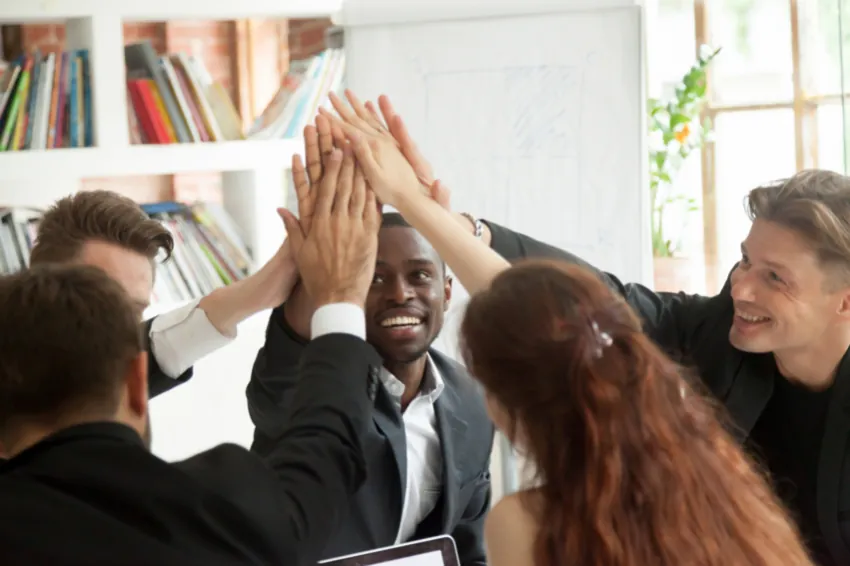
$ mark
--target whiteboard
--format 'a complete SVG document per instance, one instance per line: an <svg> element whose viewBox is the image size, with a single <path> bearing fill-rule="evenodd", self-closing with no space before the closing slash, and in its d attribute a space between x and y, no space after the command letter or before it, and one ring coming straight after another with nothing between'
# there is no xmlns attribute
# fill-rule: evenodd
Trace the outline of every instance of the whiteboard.
<svg viewBox="0 0 850 566"><path fill-rule="evenodd" d="M494 1L346 0L341 22L345 27L348 86L362 98L374 100L380 93L388 94L440 178L452 189L452 209L473 213L572 252L628 281L651 281L651 255L646 168L643 24L641 8L623 0L596 0L592 3L563 0Z"/></svg>

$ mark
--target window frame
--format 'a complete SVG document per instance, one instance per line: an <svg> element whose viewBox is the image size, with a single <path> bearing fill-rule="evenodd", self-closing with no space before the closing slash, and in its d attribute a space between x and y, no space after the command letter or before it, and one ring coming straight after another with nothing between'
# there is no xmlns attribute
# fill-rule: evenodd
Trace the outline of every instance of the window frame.
<svg viewBox="0 0 850 566"><path fill-rule="evenodd" d="M796 170L819 167L818 132L818 111L821 106L832 104L847 105L850 94L845 88L843 93L822 95L807 93L803 83L804 64L801 57L800 9L799 0L788 0L790 7L793 99L788 101L757 104L718 104L713 102L711 92L712 71L710 65L707 70L708 96L701 117L714 123L719 115L728 113L788 109L792 109L794 113L794 138ZM719 223L717 200L715 141L709 139L701 148L702 182L703 245L706 268L706 287L711 294L720 290L726 276L726 267L719 264L720 252ZM701 45L711 45L711 36L708 0L694 0L695 50L698 55ZM845 134L844 163L845 173L848 169L847 134Z"/></svg>

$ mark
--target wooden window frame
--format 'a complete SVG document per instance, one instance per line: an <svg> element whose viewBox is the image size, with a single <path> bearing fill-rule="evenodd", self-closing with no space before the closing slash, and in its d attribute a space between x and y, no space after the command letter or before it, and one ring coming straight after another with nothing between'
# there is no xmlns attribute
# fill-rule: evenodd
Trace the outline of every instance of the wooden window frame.
<svg viewBox="0 0 850 566"><path fill-rule="evenodd" d="M709 98L702 116L714 122L719 115L728 113L783 109L792 109L794 114L795 161L797 170L818 167L818 135L817 112L822 105L849 101L850 93L826 95L806 94L802 78L803 64L801 57L800 11L799 0L788 0L790 9L791 30L793 99L786 102L755 104L738 104L726 105L713 103L711 99L711 66L707 71L707 77ZM702 179L704 250L706 269L706 288L712 293L719 290L726 277L724 266L719 266L719 241L718 234L719 224L717 200L715 142L710 140L701 149L702 169ZM696 48L697 54L702 45L710 44L711 35L709 25L708 0L694 0L694 17Z"/></svg>

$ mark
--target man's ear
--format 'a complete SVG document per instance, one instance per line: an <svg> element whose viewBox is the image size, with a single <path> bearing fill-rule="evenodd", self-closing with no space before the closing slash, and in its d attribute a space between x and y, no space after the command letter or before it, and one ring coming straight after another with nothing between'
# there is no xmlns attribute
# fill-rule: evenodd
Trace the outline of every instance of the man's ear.
<svg viewBox="0 0 850 566"><path fill-rule="evenodd" d="M138 417L145 417L148 409L148 355L146 351L142 351L129 362L125 379L127 386L127 392L129 409Z"/></svg>
<svg viewBox="0 0 850 566"><path fill-rule="evenodd" d="M444 298L445 296L444 305L444 312L448 311L450 307L453 287L453 279L451 275L446 275L444 285Z"/></svg>

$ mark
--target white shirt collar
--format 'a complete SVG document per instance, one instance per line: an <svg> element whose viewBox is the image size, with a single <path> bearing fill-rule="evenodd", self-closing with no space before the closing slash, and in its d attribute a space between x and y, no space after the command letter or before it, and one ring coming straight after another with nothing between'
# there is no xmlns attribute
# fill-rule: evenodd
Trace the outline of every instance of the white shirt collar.
<svg viewBox="0 0 850 566"><path fill-rule="evenodd" d="M417 397L428 397L432 404L437 400L445 387L444 382L430 354L426 354L426 366L419 392ZM385 368L382 368L381 376L381 380L385 388L393 400L400 405L406 386Z"/></svg>

